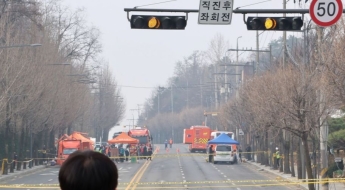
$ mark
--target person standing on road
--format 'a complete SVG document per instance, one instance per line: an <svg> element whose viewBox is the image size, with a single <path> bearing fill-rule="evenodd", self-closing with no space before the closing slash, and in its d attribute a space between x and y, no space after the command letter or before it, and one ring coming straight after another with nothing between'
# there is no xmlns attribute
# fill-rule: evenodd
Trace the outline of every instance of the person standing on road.
<svg viewBox="0 0 345 190"><path fill-rule="evenodd" d="M239 157L241 164L242 162L242 150L240 146L239 148Z"/></svg>
<svg viewBox="0 0 345 190"><path fill-rule="evenodd" d="M209 160L208 158L209 163L212 163L213 161L213 145L210 145L208 152L209 156Z"/></svg>
<svg viewBox="0 0 345 190"><path fill-rule="evenodd" d="M280 148L276 147L276 155L277 163L277 167L280 167L280 154L279 149Z"/></svg>
<svg viewBox="0 0 345 190"><path fill-rule="evenodd" d="M16 168L17 156L16 152L14 152L13 155L13 168L15 169Z"/></svg>
<svg viewBox="0 0 345 190"><path fill-rule="evenodd" d="M168 141L166 139L165 141L165 149L167 149L168 145Z"/></svg>
<svg viewBox="0 0 345 190"><path fill-rule="evenodd" d="M148 155L147 160L151 159L149 160L151 161L152 160L151 157L153 153L152 151L152 147L151 146L148 148L147 157Z"/></svg>
<svg viewBox="0 0 345 190"><path fill-rule="evenodd" d="M170 147L171 149L172 147L173 141L171 137L169 141Z"/></svg>
<svg viewBox="0 0 345 190"><path fill-rule="evenodd" d="M148 153L148 149L146 145L144 145L143 152L144 159L147 159Z"/></svg>

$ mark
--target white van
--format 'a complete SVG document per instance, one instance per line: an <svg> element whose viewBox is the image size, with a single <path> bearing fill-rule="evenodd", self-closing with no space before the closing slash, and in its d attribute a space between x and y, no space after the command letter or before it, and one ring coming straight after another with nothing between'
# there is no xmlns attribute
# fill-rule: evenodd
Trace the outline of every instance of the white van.
<svg viewBox="0 0 345 190"><path fill-rule="evenodd" d="M225 145L219 144L220 145L216 145L215 149L214 158L213 157L214 164L217 164L219 162L230 162L230 164L238 163L237 162L237 158L236 151L235 153L232 149L232 147L233 146L224 144Z"/></svg>

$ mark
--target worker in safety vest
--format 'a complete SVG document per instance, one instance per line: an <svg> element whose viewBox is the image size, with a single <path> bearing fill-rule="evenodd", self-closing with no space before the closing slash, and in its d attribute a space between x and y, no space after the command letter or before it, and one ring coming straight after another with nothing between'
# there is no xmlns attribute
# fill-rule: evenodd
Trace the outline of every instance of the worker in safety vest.
<svg viewBox="0 0 345 190"><path fill-rule="evenodd" d="M280 148L276 147L276 156L277 162L277 166L280 167L280 154L279 149Z"/></svg>
<svg viewBox="0 0 345 190"><path fill-rule="evenodd" d="M169 142L170 146L171 149L172 147L173 142L171 138L170 138Z"/></svg>

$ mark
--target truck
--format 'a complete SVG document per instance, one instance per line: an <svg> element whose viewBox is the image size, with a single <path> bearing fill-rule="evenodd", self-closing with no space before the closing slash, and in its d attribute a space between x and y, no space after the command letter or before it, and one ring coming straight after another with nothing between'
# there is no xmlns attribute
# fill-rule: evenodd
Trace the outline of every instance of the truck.
<svg viewBox="0 0 345 190"><path fill-rule="evenodd" d="M94 143L87 135L87 134L79 132L74 132L70 135L65 134L58 140L57 145L58 145L57 152L57 158L56 163L61 166L66 159L67 159L69 155L78 150L93 150L94 144Z"/></svg>
<svg viewBox="0 0 345 190"><path fill-rule="evenodd" d="M147 146L152 146L152 141L153 139L150 133L149 129L148 129L145 127L137 127L134 129L129 130L128 135L131 137L139 140L139 144L145 144Z"/></svg>
<svg viewBox="0 0 345 190"><path fill-rule="evenodd" d="M211 127L203 126L191 126L190 129L184 129L183 139L183 143L185 144L189 144L189 151L193 153L194 152L200 151L206 153L207 148L207 144L211 137L211 132L213 131L209 128Z"/></svg>

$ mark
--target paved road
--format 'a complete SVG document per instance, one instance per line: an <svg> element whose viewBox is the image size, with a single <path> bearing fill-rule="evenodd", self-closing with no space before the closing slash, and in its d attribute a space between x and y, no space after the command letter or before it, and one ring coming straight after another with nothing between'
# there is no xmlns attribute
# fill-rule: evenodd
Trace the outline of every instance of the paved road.
<svg viewBox="0 0 345 190"><path fill-rule="evenodd" d="M281 190L299 189L295 186L271 185L278 183L273 175L264 171L258 171L256 167L248 163L231 165L227 164L216 164L205 162L206 155L202 154L190 154L186 145L179 144L172 147L168 152L164 150L164 145L158 145L158 151L156 155L151 161L141 160L137 163L121 163L117 164L119 171L119 185L118 190L123 189L127 190L134 189L206 189L211 190L215 189L246 190L256 189ZM58 175L59 167L49 168L26 175L18 176L3 182L0 185L17 184L27 185L32 184L55 184L55 186L48 189L60 189L56 186L58 182L57 174ZM29 187L26 189L35 190L40 188ZM6 190L13 190L16 188L6 188ZM170 184L165 183L170 182Z"/></svg>
<svg viewBox="0 0 345 190"><path fill-rule="evenodd" d="M45 187L50 186L49 189L59 190L61 189L57 187L58 181L58 176L59 168L61 168L57 166L57 167L43 169L26 175L22 175L14 176L10 179L5 180L1 182L0 186L0 190L16 190L19 188L2 188L1 185L17 185L21 186L21 190L24 187L29 187L26 189L34 190L43 189L41 188L34 188L33 185L36 186L40 185L40 184ZM129 182L130 180L144 163L145 162L141 160L137 163L129 163L131 162L118 163L117 165L119 173L119 183L124 182Z"/></svg>
<svg viewBox="0 0 345 190"><path fill-rule="evenodd" d="M139 184L130 185L121 185L120 189L193 189L206 189L211 190L215 189L246 190L257 189L280 190L284 190L299 189L295 186L285 186L275 180L276 176L266 172L257 170L258 169L248 163L242 164L236 164L232 165L226 164L216 164L205 162L206 155L202 154L190 154L186 145L173 145L173 148L168 151L170 152L164 151L164 145L159 145L160 150L154 159L145 163L140 171L132 178L131 182ZM166 184L167 182L171 182L171 184Z"/></svg>

